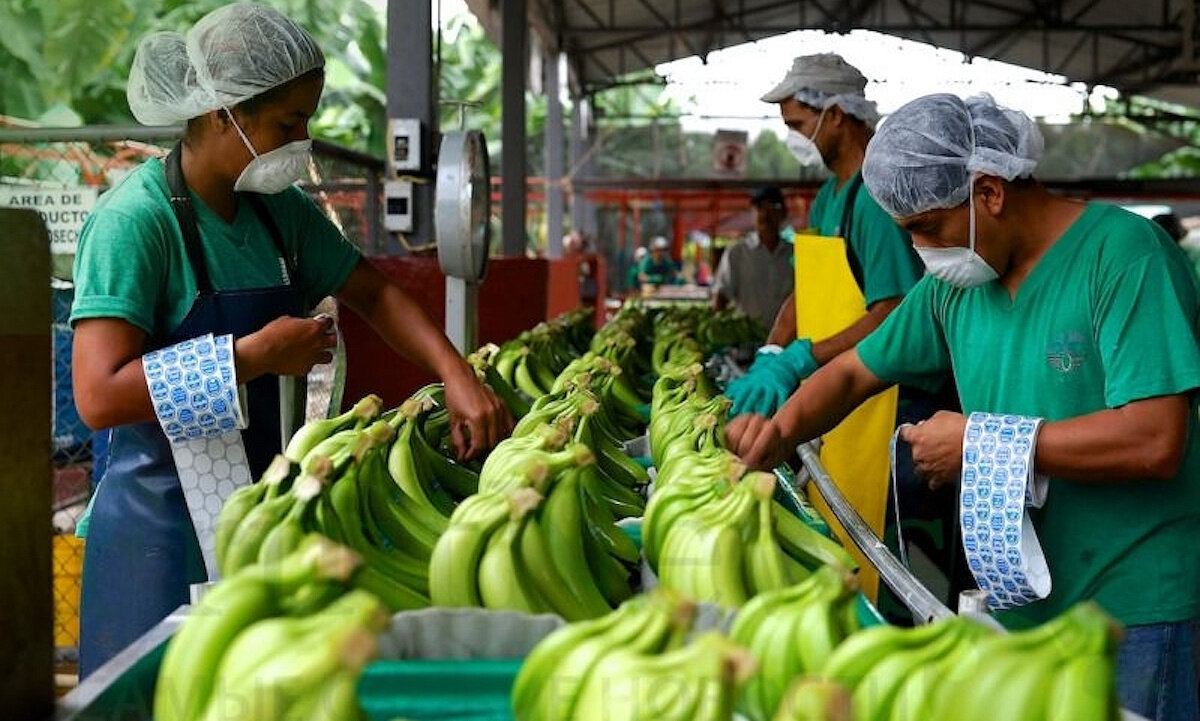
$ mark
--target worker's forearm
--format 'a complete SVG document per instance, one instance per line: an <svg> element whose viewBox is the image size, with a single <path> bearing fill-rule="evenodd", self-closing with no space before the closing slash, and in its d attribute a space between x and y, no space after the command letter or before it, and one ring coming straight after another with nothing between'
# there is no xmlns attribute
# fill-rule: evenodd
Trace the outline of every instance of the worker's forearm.
<svg viewBox="0 0 1200 721"><path fill-rule="evenodd" d="M869 397L887 388L888 384L874 376L859 359L854 350L840 356L821 368L808 378L776 414L776 421L786 439L793 445L808 441L825 433L833 428Z"/></svg>
<svg viewBox="0 0 1200 721"><path fill-rule="evenodd" d="M777 313L776 317L768 335L767 343L782 346L786 346L797 338L797 330L794 295L790 294Z"/></svg>

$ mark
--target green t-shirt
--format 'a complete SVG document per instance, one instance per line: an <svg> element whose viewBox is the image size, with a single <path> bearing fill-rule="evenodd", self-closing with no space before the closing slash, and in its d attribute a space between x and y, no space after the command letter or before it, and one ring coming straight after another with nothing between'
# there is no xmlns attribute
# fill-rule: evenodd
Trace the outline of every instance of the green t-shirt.
<svg viewBox="0 0 1200 721"><path fill-rule="evenodd" d="M170 205L163 163L156 159L147 162L102 196L83 226L74 266L75 297L70 321L99 317L122 318L155 337L163 337L178 327L195 301L196 281L188 262L182 234ZM288 253L295 259L309 308L339 289L346 281L361 255L301 190L294 187L262 199L280 229ZM282 262L270 235L249 203L241 202L233 222L228 224L193 193L192 197L210 278L216 290L240 290L280 286L285 278Z"/></svg>
<svg viewBox="0 0 1200 721"><path fill-rule="evenodd" d="M927 276L874 333L859 343L858 352L865 365L880 379L927 387L952 369L964 410L1026 415L1059 421L1158 396L1187 393L1200 386L1200 353L1197 346L1200 305L1196 280L1182 253L1149 221L1112 206L1092 203L1034 267L1013 300L998 281L963 290ZM1051 479L1045 507L1029 511L1051 571L1053 590L1046 600L1001 614L1004 623L1017 627L1043 622L1076 602L1091 598L1126 625L1181 621L1200 614L1200 444L1194 393L1187 448L1178 475L1170 481L1146 480L1106 484Z"/></svg>
<svg viewBox="0 0 1200 721"><path fill-rule="evenodd" d="M875 201L865 187L859 184L850 221L850 237L846 239L862 267L864 297L868 306L878 301L905 295L924 274L923 264L913 250L908 236ZM810 209L808 226L825 236L838 236L845 230L840 228L845 210L848 191L858 176L836 188L837 177L830 177L820 189Z"/></svg>

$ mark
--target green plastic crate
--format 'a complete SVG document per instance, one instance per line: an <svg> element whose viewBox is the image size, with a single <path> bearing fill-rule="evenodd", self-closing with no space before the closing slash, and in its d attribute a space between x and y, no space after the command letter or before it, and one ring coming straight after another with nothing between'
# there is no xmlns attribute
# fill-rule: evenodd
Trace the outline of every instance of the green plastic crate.
<svg viewBox="0 0 1200 721"><path fill-rule="evenodd" d="M371 721L394 721L401 718L416 721L448 721L452 719L483 721L511 721L511 689L522 663L522 659L505 659L425 660L377 661L365 669L358 686L359 703Z"/></svg>

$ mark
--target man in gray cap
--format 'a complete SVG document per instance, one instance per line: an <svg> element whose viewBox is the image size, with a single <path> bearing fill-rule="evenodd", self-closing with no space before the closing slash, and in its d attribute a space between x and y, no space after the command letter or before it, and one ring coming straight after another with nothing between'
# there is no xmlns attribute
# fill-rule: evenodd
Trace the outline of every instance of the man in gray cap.
<svg viewBox="0 0 1200 721"><path fill-rule="evenodd" d="M784 79L762 97L762 101L779 104L781 117L790 130L787 144L802 164L822 164L833 174L819 191L810 209L808 232L794 236L794 295L781 309L766 346L760 350L748 373L727 386L735 415L752 414L772 417L802 380L847 349L851 349L881 323L922 276L922 267L906 235L862 188L861 166L878 117L874 103L865 98L866 77L836 54L820 54L797 57ZM845 493L874 531L883 536L889 494L889 439L899 422L922 419L931 413L936 401L923 392L893 388L868 402L824 437L821 459L833 477L855 480ZM868 572L862 576L864 591L874 599L877 578ZM901 467L902 487L918 485ZM906 492L901 494L902 508L909 506Z"/></svg>
<svg viewBox="0 0 1200 721"><path fill-rule="evenodd" d="M809 213L809 231L818 236L841 239L845 262L836 275L851 282L841 289L851 296L862 295L847 302L861 308L837 327L816 327L795 315L799 308L805 315L828 317L828 291L810 284L811 296L801 287L808 272L827 275L830 270L796 249L796 287L802 294L784 303L765 347L744 379L730 388L736 415L750 412L769 415L782 404L803 378L875 329L923 273L906 235L866 193L860 193L862 161L878 115L874 103L865 98L866 77L836 54L825 54L797 57L785 78L761 98L765 102L776 103L789 132L787 146L802 164L823 164L833 175L818 192Z"/></svg>

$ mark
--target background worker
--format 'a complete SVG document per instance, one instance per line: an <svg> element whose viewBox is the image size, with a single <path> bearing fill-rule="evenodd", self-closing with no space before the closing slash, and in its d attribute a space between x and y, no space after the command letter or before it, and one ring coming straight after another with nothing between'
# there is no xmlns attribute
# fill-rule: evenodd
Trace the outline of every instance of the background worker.
<svg viewBox="0 0 1200 721"><path fill-rule="evenodd" d="M768 416L781 406L804 378L861 340L884 320L923 273L906 235L862 188L861 165L878 116L874 103L865 98L866 77L836 54L819 54L796 58L783 80L761 98L777 105L789 131L788 146L803 165L823 164L833 175L823 184L810 209L809 230L793 237L795 296L784 304L766 347L760 350L747 374L727 386L735 415L754 413ZM892 390L873 400L824 437L821 460L834 478L854 478L857 485L844 491L871 528L883 537L890 496L888 442L898 423L926 418L942 402L917 389ZM944 533L927 545L931 555L951 547L950 497L941 498L943 508L922 508L927 499L914 475L901 473L901 506L905 519L919 515L941 521ZM864 587L874 600L877 577L869 571L863 574ZM950 558L935 557L934 561L949 573ZM820 498L814 500L823 512L828 510Z"/></svg>
<svg viewBox="0 0 1200 721"><path fill-rule="evenodd" d="M755 217L755 230L743 240L728 248L721 258L713 285L712 306L715 310L721 310L731 304L758 322L764 330L770 328L784 302L791 298L794 282L792 266L792 246L781 238L781 227L787 216L786 204L781 190L774 186L758 189L750 198Z"/></svg>
<svg viewBox="0 0 1200 721"><path fill-rule="evenodd" d="M369 264L303 192L292 186L310 167L309 120L316 111L324 82L324 56L307 31L266 6L238 3L209 12L187 34L153 33L139 44L126 91L137 120L158 126L187 122L183 141L164 160L150 160L105 194L84 225L75 265L73 382L77 407L90 428L111 428L108 465L96 493L85 546L81 606L80 673L85 677L190 598L189 585L207 580L197 535L180 483L178 447L166 434L184 413L151 395L145 359L151 351L231 345L213 361L243 387L249 423L239 439L236 428L223 439L245 448L240 458L205 457L205 468L235 465L246 482L259 477L280 446L279 376L305 376L314 364L329 362L336 339L329 320L305 317L317 302L331 293L366 319L395 350L434 371L445 383L455 448L464 456L477 456L506 435L511 423L508 413L416 303ZM197 383L189 402L214 411L229 399ZM233 468L221 484L231 490L240 473Z"/></svg>
<svg viewBox="0 0 1200 721"><path fill-rule="evenodd" d="M953 372L965 413L979 412L1042 419L1040 430L1024 447L1035 472L1049 477L1044 506L1028 511L1052 581L1046 597L998 613L1012 628L1042 623L1083 599L1092 599L1127 627L1118 655L1117 684L1122 705L1134 712L1159 721L1193 721L1198 718L1196 640L1200 625L1200 439L1197 435L1196 387L1200 387L1200 293L1188 263L1174 243L1150 221L1116 207L1055 197L1031 177L1043 150L1038 128L1025 114L1000 108L987 96L964 101L952 95L931 95L911 102L891 116L869 147L863 172L869 191L909 232L930 273L876 332L813 375L774 417L747 416L730 423L729 440L748 463L769 468L800 441L819 435L865 400L895 382L927 385ZM943 412L904 432L918 468L930 484L963 485L964 515L984 500L967 501L966 486L991 471L964 454L964 432L970 421L963 414ZM983 561L976 576L983 585L993 571L1010 575L997 561Z"/></svg>
<svg viewBox="0 0 1200 721"><path fill-rule="evenodd" d="M655 287L674 284L678 277L678 267L675 261L669 256L670 243L666 237L658 236L651 241L649 254L643 257L638 266L638 280L641 285Z"/></svg>

